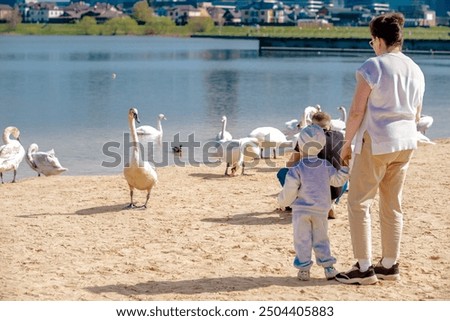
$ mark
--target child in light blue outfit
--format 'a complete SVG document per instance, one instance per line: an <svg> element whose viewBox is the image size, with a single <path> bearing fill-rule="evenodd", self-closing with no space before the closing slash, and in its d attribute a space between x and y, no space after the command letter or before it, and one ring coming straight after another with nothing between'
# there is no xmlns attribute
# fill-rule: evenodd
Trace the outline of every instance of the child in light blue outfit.
<svg viewBox="0 0 450 321"><path fill-rule="evenodd" d="M326 142L326 137L322 128L316 125L310 125L301 130L298 140L298 144L303 157L296 166L289 169L286 177L284 186L278 197L278 202L281 207L292 207L292 216L295 253L294 266L299 270L298 279L305 281L310 280L310 269L313 263L312 258L312 250L314 250L317 264L324 267L325 276L329 280L333 279L338 272L333 266L337 260L331 255L329 239L327 234L328 226L328 213L331 207L330 185L338 187L343 185L348 179L348 167L346 163L339 171L327 160L320 159L316 156L322 149Z"/></svg>

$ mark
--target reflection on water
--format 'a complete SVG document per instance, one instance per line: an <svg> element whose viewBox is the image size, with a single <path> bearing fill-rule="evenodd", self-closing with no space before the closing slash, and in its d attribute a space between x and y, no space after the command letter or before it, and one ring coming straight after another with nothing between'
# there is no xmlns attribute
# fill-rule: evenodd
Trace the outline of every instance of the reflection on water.
<svg viewBox="0 0 450 321"><path fill-rule="evenodd" d="M286 121L299 117L306 106L318 104L334 118L340 117L337 107L350 105L355 83L355 71L370 54L339 55L291 52L264 52L260 57L257 41L143 37L57 37L9 36L0 38L0 129L14 124L21 130L22 142L26 148L32 143L37 143L43 151L54 148L63 166L70 168L68 174L105 174L122 172L123 162L113 168L105 168L101 163L113 159L105 155L105 146L112 142L121 144L113 152L124 155L124 135L128 133L127 112L130 107L138 107L142 125L156 126L156 116L162 112L168 118L164 123L163 150L145 148L144 155L157 159L159 164L174 163L178 161L170 148L177 139L186 143L185 150L189 149L190 141L206 146L221 129L221 116L228 116L227 130L236 138L245 137L256 127L270 126L282 129ZM450 137L448 105L450 98L450 59L446 57L414 56L425 73L427 85L424 104L424 113L435 117L435 122L427 134L431 138ZM24 162L19 171L19 177L33 175ZM203 161L200 147L196 159ZM189 158L188 153L183 153L182 158Z"/></svg>
<svg viewBox="0 0 450 321"><path fill-rule="evenodd" d="M206 93L205 93L207 102L208 114L210 117L211 121L217 121L218 125L223 115L235 115L238 108L238 104L237 100L239 87L239 72L232 70L213 70L206 73L205 77Z"/></svg>

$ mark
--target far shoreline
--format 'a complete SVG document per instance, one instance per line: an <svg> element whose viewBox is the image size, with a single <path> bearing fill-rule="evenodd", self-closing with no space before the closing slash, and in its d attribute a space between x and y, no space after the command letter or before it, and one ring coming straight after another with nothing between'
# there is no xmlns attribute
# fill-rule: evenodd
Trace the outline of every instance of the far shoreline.
<svg viewBox="0 0 450 321"><path fill-rule="evenodd" d="M345 53L363 53L372 52L367 39L355 38L336 38L290 37L248 36L250 37L240 36L201 35L192 35L191 38L203 38L251 40L258 41L259 52L270 51L289 51L312 52ZM424 39L405 39L403 49L405 53L415 54L438 55L450 55L450 40Z"/></svg>

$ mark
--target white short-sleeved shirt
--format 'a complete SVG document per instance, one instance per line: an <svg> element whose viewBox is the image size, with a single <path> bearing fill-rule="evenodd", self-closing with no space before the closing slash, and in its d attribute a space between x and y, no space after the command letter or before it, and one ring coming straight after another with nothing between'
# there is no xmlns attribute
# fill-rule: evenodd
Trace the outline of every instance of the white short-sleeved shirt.
<svg viewBox="0 0 450 321"><path fill-rule="evenodd" d="M355 137L355 153L360 153L362 145L362 139L365 131L369 132L372 142L372 153L376 155L417 148L417 132L415 120L417 109L422 104L425 87L424 75L420 68L413 60L402 53L388 53L366 60L361 67L357 70L367 82L372 90L368 99L366 112L362 123Z"/></svg>

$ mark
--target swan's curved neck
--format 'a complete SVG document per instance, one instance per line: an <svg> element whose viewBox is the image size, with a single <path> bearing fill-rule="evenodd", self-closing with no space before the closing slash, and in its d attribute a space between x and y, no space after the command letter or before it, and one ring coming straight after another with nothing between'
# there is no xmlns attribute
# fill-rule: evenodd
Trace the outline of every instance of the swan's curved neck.
<svg viewBox="0 0 450 321"><path fill-rule="evenodd" d="M5 144L9 144L11 140L10 139L11 131L7 129L6 129L3 134L3 141Z"/></svg>
<svg viewBox="0 0 450 321"><path fill-rule="evenodd" d="M226 125L227 121L225 118L222 123L222 126L221 139L224 139L225 132L226 130Z"/></svg>
<svg viewBox="0 0 450 321"><path fill-rule="evenodd" d="M31 145L27 152L28 155L31 156L31 154L38 152L38 150L39 150L37 145L33 144L34 145Z"/></svg>
<svg viewBox="0 0 450 321"><path fill-rule="evenodd" d="M138 166L139 164L139 157L140 159L139 150L139 143L138 136L136 131L135 120L134 118L130 117L129 120L129 124L131 140L131 154L130 165L132 164Z"/></svg>
<svg viewBox="0 0 450 321"><path fill-rule="evenodd" d="M345 124L347 120L347 116L346 109L345 108L341 108L342 115L344 123L345 121Z"/></svg>
<svg viewBox="0 0 450 321"><path fill-rule="evenodd" d="M29 147L29 148L26 155L26 159L31 166L33 168L37 168L37 167L34 161L32 154L36 153L38 150L38 146L33 144Z"/></svg>
<svg viewBox="0 0 450 321"><path fill-rule="evenodd" d="M162 134L162 123L161 118L158 118L158 129Z"/></svg>

